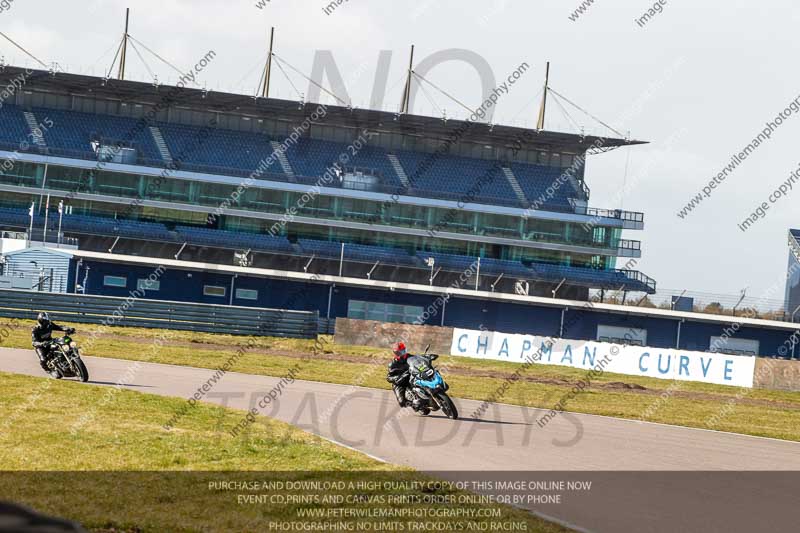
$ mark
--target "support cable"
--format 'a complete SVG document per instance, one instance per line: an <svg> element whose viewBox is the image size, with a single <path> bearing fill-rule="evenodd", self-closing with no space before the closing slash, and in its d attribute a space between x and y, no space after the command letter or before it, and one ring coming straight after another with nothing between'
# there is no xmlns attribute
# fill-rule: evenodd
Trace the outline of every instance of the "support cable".
<svg viewBox="0 0 800 533"><path fill-rule="evenodd" d="M327 94L331 96L340 103L345 106L349 105L347 102L336 95L332 92L328 90L320 84L310 78L273 52L273 57L277 60L286 64L286 66L307 80L311 83L319 88Z"/></svg>
<svg viewBox="0 0 800 533"><path fill-rule="evenodd" d="M50 68L47 65L12 39L4 33L0 31L0 35L24 53L35 61L44 68L46 69Z"/></svg>
<svg viewBox="0 0 800 533"><path fill-rule="evenodd" d="M254 72L257 68L264 64L263 68L261 70L261 74L259 80L263 80L263 73L266 68L264 61L266 61L266 53L263 58L259 58L257 62L254 63L238 81L233 84L234 87L237 87L245 82Z"/></svg>
<svg viewBox="0 0 800 533"><path fill-rule="evenodd" d="M404 76L399 77L396 82L394 82L391 86L390 85L386 91L387 95L391 93L396 87L406 80L406 75L402 75Z"/></svg>
<svg viewBox="0 0 800 533"><path fill-rule="evenodd" d="M129 35L129 39L143 47L147 51L158 59L165 64L177 72L180 76L184 76L186 73L168 61L152 50L143 43L134 37ZM197 83L193 81L194 84L197 85Z"/></svg>
<svg viewBox="0 0 800 533"><path fill-rule="evenodd" d="M621 190L620 199L620 210L622 210L624 206L625 193L627 185L627 181L629 169L630 157L631 152L629 149L626 154L626 160L624 173L623 180L623 185Z"/></svg>
<svg viewBox="0 0 800 533"><path fill-rule="evenodd" d="M581 133L581 128L568 112L567 110L561 102L559 98L553 98L553 100L562 112L567 119L572 125L578 133Z"/></svg>
<svg viewBox="0 0 800 533"><path fill-rule="evenodd" d="M111 73L113 70L119 56L124 40L124 36L123 38L119 43L117 50L110 66L109 69L108 73L106 74L106 78L111 78Z"/></svg>
<svg viewBox="0 0 800 533"><path fill-rule="evenodd" d="M152 71L147 63L144 58L139 51L138 48L132 40L131 42L131 46L136 54L147 70L150 75L154 80L154 82L157 78L153 71Z"/></svg>
<svg viewBox="0 0 800 533"><path fill-rule="evenodd" d="M444 115L444 110L438 106L430 94L424 86L425 85L420 85L420 89L422 90L424 95L429 102L439 113L439 114Z"/></svg>
<svg viewBox="0 0 800 533"><path fill-rule="evenodd" d="M469 108L469 107L445 91L425 78L416 73L415 71L411 71L413 75L432 86L435 89L462 107L466 110L471 114L474 112L474 109Z"/></svg>
<svg viewBox="0 0 800 533"><path fill-rule="evenodd" d="M605 127L612 131L616 134L621 138L625 138L624 135L601 120L579 106L573 102L563 95L562 95L555 90L550 87L549 86L548 90L563 99L568 103L594 120Z"/></svg>
<svg viewBox="0 0 800 533"><path fill-rule="evenodd" d="M111 43L113 44L99 57L94 61L94 65L96 65L102 61L113 49L115 44ZM121 46L121 42L117 46L118 51ZM116 62L116 59L117 55L115 54L114 58L114 62ZM112 64L112 69L113 67L113 62ZM107 76L105 77L111 77L109 76L111 75Z"/></svg>
<svg viewBox="0 0 800 533"><path fill-rule="evenodd" d="M304 95L297 88L292 81L290 77L286 71L284 69L280 62L276 62L276 64L281 72L283 73L287 80L298 95L301 100L304 99ZM274 54L273 57L275 57ZM265 69L266 71L266 66Z"/></svg>

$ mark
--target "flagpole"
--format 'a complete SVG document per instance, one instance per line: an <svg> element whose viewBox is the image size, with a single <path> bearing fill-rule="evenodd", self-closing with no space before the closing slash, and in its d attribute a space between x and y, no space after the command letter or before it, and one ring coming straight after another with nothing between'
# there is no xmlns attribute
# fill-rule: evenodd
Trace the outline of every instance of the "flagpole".
<svg viewBox="0 0 800 533"><path fill-rule="evenodd" d="M34 208L35 202L32 202L29 212L30 221L28 237L28 247L31 247L32 237L33 220Z"/></svg>
<svg viewBox="0 0 800 533"><path fill-rule="evenodd" d="M60 247L61 239L61 231L63 215L63 200L59 202L58 212L59 210L59 221L58 230L57 243L57 247Z"/></svg>
<svg viewBox="0 0 800 533"><path fill-rule="evenodd" d="M49 203L50 199L50 195L48 193L46 203L45 217L43 235L43 246L46 247L47 245L46 237L47 233L48 225Z"/></svg>

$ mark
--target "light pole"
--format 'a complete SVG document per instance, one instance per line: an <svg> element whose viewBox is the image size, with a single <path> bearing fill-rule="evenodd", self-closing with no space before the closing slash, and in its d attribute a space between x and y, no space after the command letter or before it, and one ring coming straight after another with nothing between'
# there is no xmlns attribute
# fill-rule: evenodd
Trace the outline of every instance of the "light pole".
<svg viewBox="0 0 800 533"><path fill-rule="evenodd" d="M234 299L235 282L238 276L238 274L233 274L232 278L231 279L230 291L229 300L229 305L233 307Z"/></svg>
<svg viewBox="0 0 800 533"><path fill-rule="evenodd" d="M556 288L551 291L552 293L552 297L555 299L558 291L563 285L566 281L566 278L563 278L557 286Z"/></svg>
<svg viewBox="0 0 800 533"><path fill-rule="evenodd" d="M47 238L48 220L50 200L50 195L47 195L47 198L45 212L45 216L43 234L43 247L47 247L47 243L46 236Z"/></svg>
<svg viewBox="0 0 800 533"><path fill-rule="evenodd" d="M62 239L61 234L62 223L64 206L63 204L63 200L59 202L58 207L59 217L58 230L57 243L57 247L60 247L61 239Z"/></svg>
<svg viewBox="0 0 800 533"><path fill-rule="evenodd" d="M34 208L35 202L32 202L30 207L29 209L30 225L29 223L28 241L27 246L30 247L32 243L32 236L33 238L32 232L33 226Z"/></svg>
<svg viewBox="0 0 800 533"><path fill-rule="evenodd" d="M734 316L736 316L736 310L745 298L748 287L745 287L741 292L741 294L739 300L735 306L733 307L732 314Z"/></svg>
<svg viewBox="0 0 800 533"><path fill-rule="evenodd" d="M430 278L429 280L431 287L433 284L434 276L435 258L431 257L428 257L425 261L426 265L430 266L431 270Z"/></svg>

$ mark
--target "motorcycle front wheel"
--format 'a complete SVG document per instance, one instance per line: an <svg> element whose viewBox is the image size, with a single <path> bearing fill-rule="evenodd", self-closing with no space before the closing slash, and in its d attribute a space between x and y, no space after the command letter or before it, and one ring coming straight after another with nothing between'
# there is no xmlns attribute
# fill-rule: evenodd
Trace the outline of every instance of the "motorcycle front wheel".
<svg viewBox="0 0 800 533"><path fill-rule="evenodd" d="M441 408L443 413L449 418L454 420L458 419L458 413L457 409L455 405L446 393L440 392L436 394L436 399L439 404Z"/></svg>
<svg viewBox="0 0 800 533"><path fill-rule="evenodd" d="M77 375L80 378L81 382L87 382L89 378L88 370L82 360L78 357L73 360L73 366L75 367Z"/></svg>

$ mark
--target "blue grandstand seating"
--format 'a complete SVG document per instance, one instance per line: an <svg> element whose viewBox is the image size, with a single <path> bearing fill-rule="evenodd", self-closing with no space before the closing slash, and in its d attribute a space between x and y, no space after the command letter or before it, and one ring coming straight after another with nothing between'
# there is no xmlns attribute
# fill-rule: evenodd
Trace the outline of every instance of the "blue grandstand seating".
<svg viewBox="0 0 800 533"><path fill-rule="evenodd" d="M501 166L506 165L513 170L529 203L539 198L561 173L562 169L540 165L516 163L512 164L443 154L397 151L395 153L412 183L408 194L455 200L463 199L475 188L479 189L474 197L476 203L524 206L501 171ZM157 122L172 157L182 169L239 176L249 175L266 158L272 153L271 138L264 134L214 128L200 135L201 127ZM138 150L138 164L160 167L164 162L148 128L142 126L139 119L34 107L33 111L39 121L50 118L55 125L43 134L51 154L95 160L90 141L97 138L130 144ZM393 192L403 184L388 159L389 151L368 145L353 154L346 144L312 139L300 139L286 154L298 181L313 183L342 154L348 154L346 166L375 171L383 191ZM21 108L6 104L0 110L0 118L4 126L0 131L0 142L7 146L18 144L30 134ZM580 197L580 192L567 182L550 197L546 197L542 208L571 211L570 198ZM289 180L276 160L264 175L265 179Z"/></svg>
<svg viewBox="0 0 800 533"><path fill-rule="evenodd" d="M473 191L477 192L474 202L479 203L488 199L503 199L507 203L518 203L516 196L497 162L456 156L411 152L403 151L396 154L410 180L414 190L426 193L444 192L453 198L464 199Z"/></svg>
<svg viewBox="0 0 800 533"><path fill-rule="evenodd" d="M30 222L30 219L27 210L18 208L14 208L0 207L0 224L17 228L27 228ZM38 222L40 217L43 221L43 217L35 216L34 223Z"/></svg>
<svg viewBox="0 0 800 533"><path fill-rule="evenodd" d="M297 243L301 252L307 254L325 258L336 258L340 257L341 251L341 244L333 242L307 239L298 239Z"/></svg>
<svg viewBox="0 0 800 533"><path fill-rule="evenodd" d="M446 270L465 272L470 269L477 272L477 257L446 254L434 252L418 251L417 255L423 259L430 257L434 258L436 266L441 267ZM481 274L490 275L498 275L502 273L508 276L530 277L531 271L520 262L483 257L480 261L480 270Z"/></svg>
<svg viewBox="0 0 800 533"><path fill-rule="evenodd" d="M373 263L379 261L384 264L403 266L422 266L421 262L415 257L408 254L405 250L396 248L346 243L344 251L345 258L350 260ZM307 239L299 239L298 244L302 253L325 258L334 258L338 259L341 255L341 243L337 242L322 241Z"/></svg>
<svg viewBox="0 0 800 533"><path fill-rule="evenodd" d="M112 143L121 143L137 149L140 158L152 164L164 163L148 129L137 125L139 121L134 118L41 108L32 108L33 113L40 122L48 118L53 121L53 126L44 131L44 137L48 147L53 153L67 155L82 156L88 158L94 157L94 152L90 144L92 140L102 140Z"/></svg>
<svg viewBox="0 0 800 533"><path fill-rule="evenodd" d="M176 226L176 232L181 236L183 241L196 245L214 246L226 248L234 247L239 248L275 252L294 252L293 246L286 238L268 235L245 232L238 232L186 226Z"/></svg>
<svg viewBox="0 0 800 533"><path fill-rule="evenodd" d="M209 167L222 171L226 169L252 171L257 168L262 160L266 159L274 152L270 143L271 139L265 135L222 129L211 129L201 135L199 127L161 123L158 124L173 158L180 163L181 168L187 169ZM283 171L276 159L268 169L268 173L283 174Z"/></svg>
<svg viewBox="0 0 800 533"><path fill-rule="evenodd" d="M301 139L287 150L286 154L295 173L302 176L318 177L324 174L327 168L335 162L341 163L340 157L344 154L347 158L344 167L355 167L365 170L372 170L374 175L380 178L383 185L398 188L401 184L384 151L373 147L366 146L357 151L348 149L348 145L313 139Z"/></svg>
<svg viewBox="0 0 800 533"><path fill-rule="evenodd" d="M0 128L0 141L15 148L23 141L30 142L29 134L30 130L25 120L22 109L16 106L5 104L0 107L0 124L2 124L2 128Z"/></svg>
<svg viewBox="0 0 800 533"><path fill-rule="evenodd" d="M547 189L558 180L564 171L562 168L537 165L520 164L509 165L527 198L532 202L543 203L547 205L557 205L567 209L571 206L569 199L580 197L579 193L568 180L557 188L552 188L552 196L548 195Z"/></svg>
<svg viewBox="0 0 800 533"><path fill-rule="evenodd" d="M417 257L410 255L404 250L396 248L383 247L370 245L352 244L345 245L345 257L352 260L374 263L375 261L379 261L384 264L388 264L406 266L421 266L421 262Z"/></svg>
<svg viewBox="0 0 800 533"><path fill-rule="evenodd" d="M564 279L572 283L580 283L599 288L616 289L622 287L630 288L633 284L641 290L646 290L647 284L641 281L631 278L622 271L614 270L597 269L548 264L534 263L529 266L538 279L555 282L559 282Z"/></svg>

